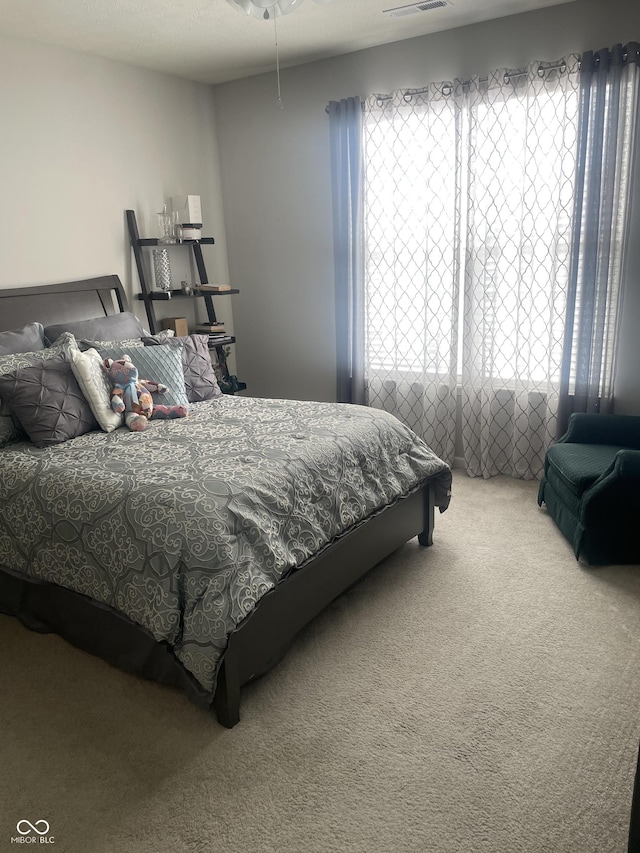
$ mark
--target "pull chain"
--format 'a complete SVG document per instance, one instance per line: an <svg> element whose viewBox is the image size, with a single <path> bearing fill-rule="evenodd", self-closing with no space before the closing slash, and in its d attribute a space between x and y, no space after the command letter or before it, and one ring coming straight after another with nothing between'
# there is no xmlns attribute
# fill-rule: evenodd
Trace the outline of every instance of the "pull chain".
<svg viewBox="0 0 640 853"><path fill-rule="evenodd" d="M277 102L280 109L284 109L284 106L281 95L280 73L279 54L278 36L277 29L277 13L274 13L273 17L274 23L275 48L276 50L276 63L277 85Z"/></svg>

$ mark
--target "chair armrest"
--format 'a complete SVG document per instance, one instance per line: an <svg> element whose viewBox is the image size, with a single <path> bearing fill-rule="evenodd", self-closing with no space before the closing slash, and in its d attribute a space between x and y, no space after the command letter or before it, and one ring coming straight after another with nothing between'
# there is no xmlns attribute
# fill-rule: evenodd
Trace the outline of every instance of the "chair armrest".
<svg viewBox="0 0 640 853"><path fill-rule="evenodd" d="M616 445L640 450L640 416L573 413L570 418L569 425L566 433L559 439L557 443L572 443Z"/></svg>
<svg viewBox="0 0 640 853"><path fill-rule="evenodd" d="M613 462L607 471L583 494L579 516L582 524L587 527L600 517L604 507L608 511L619 505L621 491L625 496L624 500L627 507L635 507L635 511L640 511L640 450L625 450L618 451Z"/></svg>
<svg viewBox="0 0 640 853"><path fill-rule="evenodd" d="M614 471L620 478L629 479L636 478L640 481L640 450L628 449L621 449L616 455L614 466Z"/></svg>
<svg viewBox="0 0 640 853"><path fill-rule="evenodd" d="M607 472L600 477L582 496L579 511L579 521L574 549L577 559L586 540L588 544L589 562L638 562L640 553L637 533L640 514L640 450L621 449L617 453ZM616 554L616 559L612 560L612 554Z"/></svg>
<svg viewBox="0 0 640 853"><path fill-rule="evenodd" d="M613 485L622 481L638 480L637 494L640 500L640 450L622 449L617 452L613 462L609 468L583 495L582 506L586 507L596 496L605 492Z"/></svg>

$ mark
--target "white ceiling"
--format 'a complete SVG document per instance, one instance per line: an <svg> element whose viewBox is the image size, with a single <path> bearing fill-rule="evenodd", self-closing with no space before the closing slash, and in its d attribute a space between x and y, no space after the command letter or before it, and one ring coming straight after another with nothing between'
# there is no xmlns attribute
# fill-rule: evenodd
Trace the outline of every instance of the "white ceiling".
<svg viewBox="0 0 640 853"><path fill-rule="evenodd" d="M275 66L274 23L246 16L222 0L0 0L0 32L83 52L207 83L218 83L273 70ZM452 0L452 6L397 18L382 15L383 10L409 4L413 0L333 0L317 6L313 0L305 0L294 12L278 18L277 25L281 68L469 24L572 1L568 0Z"/></svg>

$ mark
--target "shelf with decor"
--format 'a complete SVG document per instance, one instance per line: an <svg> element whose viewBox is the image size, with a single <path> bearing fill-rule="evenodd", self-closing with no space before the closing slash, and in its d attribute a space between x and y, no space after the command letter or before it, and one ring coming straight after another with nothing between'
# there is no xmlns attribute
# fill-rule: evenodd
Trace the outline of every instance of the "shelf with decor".
<svg viewBox="0 0 640 853"><path fill-rule="evenodd" d="M140 245L144 247L151 246L159 246L161 247L169 245L190 245L198 243L202 245L214 245L215 241L213 237L201 237L197 240L193 239L182 239L180 243L166 244L162 243L159 238L139 238Z"/></svg>
<svg viewBox="0 0 640 853"><path fill-rule="evenodd" d="M146 299L153 301L168 301L175 298L192 298L218 296L238 294L240 291L235 289L216 291L202 291L196 286L191 293L186 294L180 289L172 289L169 291L152 291L146 295L142 292L137 295L138 299L143 301Z"/></svg>
<svg viewBox="0 0 640 853"><path fill-rule="evenodd" d="M140 238L135 212L127 209L126 216L131 246L136 264L141 289L137 298L144 303L151 334L156 334L160 329L160 322L156 314L154 303L178 299L203 299L209 324L213 325L218 323L213 300L220 296L228 296L240 293L235 287L218 290L211 289L202 252L201 245L212 245L216 242L213 237L202 237L198 239L184 239L179 242L168 243L156 238ZM187 292L182 289L154 290L149 279L143 255L144 248L167 249L188 249L192 254L198 272L199 284L207 288L202 290L196 285ZM215 353L217 372L221 381L221 386L227 394L246 389L246 384L229 374L226 348L234 344L236 340L233 335L209 338L209 349Z"/></svg>
<svg viewBox="0 0 640 853"><path fill-rule="evenodd" d="M216 346L225 346L233 344L236 342L235 336L228 335L226 336L217 336L215 337L209 336L209 347L212 348ZM204 335L205 333L199 331L195 333Z"/></svg>

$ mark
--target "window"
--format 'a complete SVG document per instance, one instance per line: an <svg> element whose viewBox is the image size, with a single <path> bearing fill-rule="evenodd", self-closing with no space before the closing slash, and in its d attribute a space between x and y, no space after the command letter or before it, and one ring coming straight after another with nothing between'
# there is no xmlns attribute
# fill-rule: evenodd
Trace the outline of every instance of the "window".
<svg viewBox="0 0 640 853"><path fill-rule="evenodd" d="M433 379L481 372L507 387L517 380L533 386L560 381L572 221L578 113L577 75L569 82L566 65L534 76L524 73L465 84L427 87L426 91L370 101L365 116L366 359L370 371L394 372Z"/></svg>

